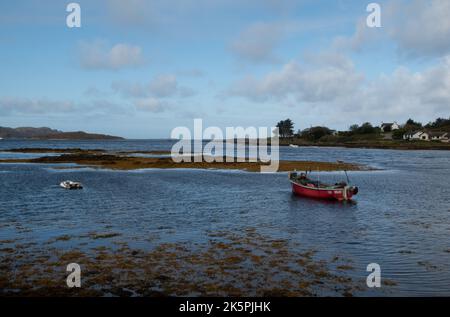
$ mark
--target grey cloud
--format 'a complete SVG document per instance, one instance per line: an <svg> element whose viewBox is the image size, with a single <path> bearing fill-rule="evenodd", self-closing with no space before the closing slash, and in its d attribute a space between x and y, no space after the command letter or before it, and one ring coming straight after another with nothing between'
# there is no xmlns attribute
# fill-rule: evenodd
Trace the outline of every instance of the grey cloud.
<svg viewBox="0 0 450 317"><path fill-rule="evenodd" d="M103 41L94 41L92 42L81 42L79 56L81 66L86 69L95 70L103 69L104 70L118 70L124 68L134 68L144 64L144 58L142 54L142 49L138 46L121 43L109 46Z"/></svg>
<svg viewBox="0 0 450 317"><path fill-rule="evenodd" d="M195 91L188 87L180 86L175 75L166 74L157 76L151 80L148 84L132 83L125 81L116 81L112 83L111 87L116 93L120 93L125 97L137 98L154 97L162 98L177 97L186 98L194 95Z"/></svg>
<svg viewBox="0 0 450 317"><path fill-rule="evenodd" d="M163 100L151 97L149 98L135 100L134 104L137 110L141 111L157 113L162 112L170 108L170 106L168 102Z"/></svg>
<svg viewBox="0 0 450 317"><path fill-rule="evenodd" d="M243 30L231 44L230 48L235 55L244 60L258 63L263 62L275 62L278 60L274 53L274 50L276 46L281 40L284 33L284 25L277 23L256 23Z"/></svg>
<svg viewBox="0 0 450 317"><path fill-rule="evenodd" d="M74 112L78 108L72 102L66 101L62 101L50 100L45 98L35 99L31 99L12 97L0 97L0 111L3 115L30 114L62 113Z"/></svg>
<svg viewBox="0 0 450 317"><path fill-rule="evenodd" d="M394 1L387 9L387 29L390 35L397 43L400 53L412 57L425 57L444 56L450 53L450 1L446 0L435 0L425 1L421 0L405 1Z"/></svg>
<svg viewBox="0 0 450 317"><path fill-rule="evenodd" d="M354 34L351 36L338 36L334 39L332 44L332 48L337 51L345 51L350 50L357 51L361 51L366 48L376 46L382 38L384 33L383 29L375 28L371 28L367 27L366 21L365 17L361 19L359 19L356 25Z"/></svg>
<svg viewBox="0 0 450 317"><path fill-rule="evenodd" d="M131 83L127 81L114 81L111 85L112 90L117 93L119 93L123 96L127 98L130 97L144 97L148 95L148 88L143 85L139 83Z"/></svg>
<svg viewBox="0 0 450 317"><path fill-rule="evenodd" d="M94 99L89 101L77 103L66 100L52 100L45 98L31 98L9 97L0 97L0 114L5 116L22 115L68 115L96 113L106 114L117 113L123 114L128 111L123 107L107 99Z"/></svg>
<svg viewBox="0 0 450 317"><path fill-rule="evenodd" d="M190 23L200 18L204 18L206 12L210 15L227 15L239 13L242 14L253 14L257 11L284 16L301 6L306 1L292 0L285 0L281 1L275 0L248 0L244 1L234 0L161 0L108 0L105 2L108 16L113 22L122 26L128 26L140 28L143 26L160 27L164 25L183 24Z"/></svg>
<svg viewBox="0 0 450 317"><path fill-rule="evenodd" d="M340 36L335 38L333 47L338 50L349 50L360 51L364 49L375 47L381 42L388 39L394 41L400 56L410 58L419 58L442 57L450 53L450 1L446 0L398 0L388 2L382 6L381 16L382 24L382 28L369 28L366 24L366 16L360 18L357 22L354 34L350 36Z"/></svg>
<svg viewBox="0 0 450 317"><path fill-rule="evenodd" d="M191 69L181 70L177 71L177 74L181 76L192 77L197 78L204 77L205 75L205 74L202 70L193 68L195 69Z"/></svg>
<svg viewBox="0 0 450 317"><path fill-rule="evenodd" d="M150 93L158 97L169 97L174 95L177 94L178 90L178 85L176 76L172 75L160 75L150 81L149 85L149 89Z"/></svg>

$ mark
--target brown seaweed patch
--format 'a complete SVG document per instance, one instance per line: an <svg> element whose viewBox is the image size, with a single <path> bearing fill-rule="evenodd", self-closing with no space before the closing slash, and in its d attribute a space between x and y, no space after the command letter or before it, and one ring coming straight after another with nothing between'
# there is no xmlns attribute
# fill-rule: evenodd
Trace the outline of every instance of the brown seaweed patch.
<svg viewBox="0 0 450 317"><path fill-rule="evenodd" d="M61 236L57 237L56 236L55 241L67 241L71 240L72 237L69 235L63 235Z"/></svg>
<svg viewBox="0 0 450 317"><path fill-rule="evenodd" d="M180 243L164 243L156 245L151 251L131 248L125 243L118 244L121 248L104 246L93 248L86 252L76 249L65 251L43 245L44 249L24 250L20 261L17 253L0 255L2 270L6 274L0 274L0 295L41 296L55 295L64 296L280 296L351 295L358 289L351 277L342 272L338 274L332 272L326 261L318 261L314 259L315 250L306 250L302 253L294 252L290 241L282 239L273 240L251 230L245 230L239 233L221 232L214 233L215 238L205 243L198 244ZM72 290L65 288L66 270L67 263L79 263L82 268L82 289ZM3 262L7 258L11 260Z"/></svg>
<svg viewBox="0 0 450 317"><path fill-rule="evenodd" d="M117 153L100 150L93 150L68 149L60 151L64 153L58 156L48 156L30 159L5 159L0 161L6 163L44 163L48 164L63 163L73 163L85 166L95 166L99 168L104 168L122 170L130 170L148 168L158 168L167 169L182 168L205 169L224 169L243 170L251 172L259 172L262 167L271 164L264 162L256 162L248 160L241 162L237 162L234 158L231 162L225 158L222 162L218 161L210 162L204 159L200 162L193 160L194 156L191 157L191 161L178 162L174 162L171 157L148 157L148 158L118 155ZM372 170L372 168L356 164L344 162L326 162L304 161L288 161L284 160L279 162L279 171L303 170L325 171L358 170ZM44 149L36 149L39 153Z"/></svg>
<svg viewBox="0 0 450 317"><path fill-rule="evenodd" d="M386 279L382 279L382 284L385 286L396 286L397 284L398 283L392 280Z"/></svg>
<svg viewBox="0 0 450 317"><path fill-rule="evenodd" d="M354 270L354 267L350 265L346 265L345 264L341 265L338 265L337 268L339 270L347 271L348 270Z"/></svg>
<svg viewBox="0 0 450 317"><path fill-rule="evenodd" d="M119 233L90 233L88 236L92 239L106 239L121 236L121 234Z"/></svg>

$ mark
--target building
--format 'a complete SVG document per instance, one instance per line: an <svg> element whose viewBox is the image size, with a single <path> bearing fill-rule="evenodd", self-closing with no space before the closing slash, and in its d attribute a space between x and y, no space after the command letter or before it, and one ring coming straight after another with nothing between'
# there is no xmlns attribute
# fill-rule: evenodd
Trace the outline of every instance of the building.
<svg viewBox="0 0 450 317"><path fill-rule="evenodd" d="M449 140L449 136L448 133L444 132L429 132L430 140L435 141L445 141Z"/></svg>
<svg viewBox="0 0 450 317"><path fill-rule="evenodd" d="M403 135L403 139L406 140L415 140L430 141L434 141L449 142L450 138L449 140L450 135L448 133L444 132L438 132L418 131L412 131L414 132L409 132Z"/></svg>
<svg viewBox="0 0 450 317"><path fill-rule="evenodd" d="M404 134L403 137L404 140L424 140L428 141L429 140L429 136L426 132L422 131L413 131Z"/></svg>
<svg viewBox="0 0 450 317"><path fill-rule="evenodd" d="M380 128L382 132L389 132L400 129L400 126L395 122L391 123L382 123Z"/></svg>

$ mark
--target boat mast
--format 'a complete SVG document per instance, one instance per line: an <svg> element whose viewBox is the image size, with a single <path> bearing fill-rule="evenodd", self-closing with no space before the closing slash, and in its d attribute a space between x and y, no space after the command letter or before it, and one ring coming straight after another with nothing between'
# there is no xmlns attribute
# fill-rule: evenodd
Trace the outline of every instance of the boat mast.
<svg viewBox="0 0 450 317"><path fill-rule="evenodd" d="M346 170L344 170L344 172L346 176L347 180L347 184L350 184L350 181Z"/></svg>

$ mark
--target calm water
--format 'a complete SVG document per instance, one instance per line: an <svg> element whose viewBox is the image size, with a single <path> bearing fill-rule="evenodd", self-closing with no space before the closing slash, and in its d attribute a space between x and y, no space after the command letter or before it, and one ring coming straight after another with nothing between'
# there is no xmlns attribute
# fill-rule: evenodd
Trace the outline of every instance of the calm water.
<svg viewBox="0 0 450 317"><path fill-rule="evenodd" d="M383 171L350 173L351 181L360 187L360 191L354 204L329 203L294 197L285 173L269 174L248 173L239 171L181 170L101 171L88 168L78 169L55 169L48 165L18 164L0 164L0 240L17 238L23 241L42 243L64 234L78 235L92 232L111 231L121 233L121 237L138 246L151 235L164 242L201 242L207 239L206 233L218 230L239 231L251 227L268 236L300 242L303 247L316 249L323 258L338 255L351 259L355 270L349 273L365 280L367 263L375 262L381 265L382 276L398 283L387 291L371 290L361 294L406 295L450 295L450 151L405 151L331 148L293 148L285 147L280 150L282 159L331 161L340 160L368 164ZM141 141L50 141L4 141L0 142L0 150L23 147L67 148L72 147L115 150L169 150L172 142L163 140ZM87 187L81 191L63 191L58 186L59 182L66 179L80 180ZM337 180L343 176L338 173L322 173L321 179ZM0 153L0 158L29 157L23 154ZM72 240L68 246L77 246L77 241Z"/></svg>

